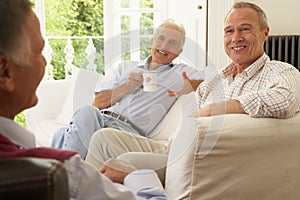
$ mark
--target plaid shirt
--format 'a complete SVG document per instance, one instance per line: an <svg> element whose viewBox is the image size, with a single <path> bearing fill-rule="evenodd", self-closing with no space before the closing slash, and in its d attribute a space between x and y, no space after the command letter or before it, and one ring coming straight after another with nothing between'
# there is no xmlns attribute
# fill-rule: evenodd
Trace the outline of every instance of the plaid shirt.
<svg viewBox="0 0 300 200"><path fill-rule="evenodd" d="M238 100L246 113L253 117L263 117L286 118L293 116L297 112L299 111L300 103L300 72L294 67L287 63L276 61L270 61L270 59L265 53L264 55L247 68L241 73L237 73L237 68L233 62L220 73L212 78L201 83L197 91L198 95L198 105L201 107L211 103L216 103L232 99Z"/></svg>

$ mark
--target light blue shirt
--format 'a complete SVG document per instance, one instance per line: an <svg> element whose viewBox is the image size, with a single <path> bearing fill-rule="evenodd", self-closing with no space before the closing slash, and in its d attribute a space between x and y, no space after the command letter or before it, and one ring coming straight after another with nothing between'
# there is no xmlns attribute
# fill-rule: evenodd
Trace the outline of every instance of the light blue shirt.
<svg viewBox="0 0 300 200"><path fill-rule="evenodd" d="M117 102L107 110L117 113L129 120L144 136L149 136L153 130L162 119L177 99L177 97L169 97L167 92L170 90L180 90L182 87L182 72L185 71L190 79L204 79L204 74L195 68L182 64L172 64L162 66L152 71L158 73L157 82L157 92L144 92L142 88L137 88L131 93L127 95ZM110 74L106 75L96 89L96 93L112 89L126 82L131 72L148 71L148 61L152 58L148 56L148 58L141 62L142 63L129 61L120 63Z"/></svg>

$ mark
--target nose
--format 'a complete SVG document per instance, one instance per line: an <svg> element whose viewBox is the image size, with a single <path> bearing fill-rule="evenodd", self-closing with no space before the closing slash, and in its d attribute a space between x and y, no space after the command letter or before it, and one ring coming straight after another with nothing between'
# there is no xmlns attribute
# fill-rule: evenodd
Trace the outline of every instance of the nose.
<svg viewBox="0 0 300 200"><path fill-rule="evenodd" d="M161 43L161 48L164 50L168 50L169 48L169 44L167 40L165 40L165 41Z"/></svg>
<svg viewBox="0 0 300 200"><path fill-rule="evenodd" d="M44 54L42 57L44 63L44 67L46 67L47 63L47 59L46 61Z"/></svg>
<svg viewBox="0 0 300 200"><path fill-rule="evenodd" d="M232 36L232 42L236 43L242 41L243 39L241 32L239 30L235 30Z"/></svg>

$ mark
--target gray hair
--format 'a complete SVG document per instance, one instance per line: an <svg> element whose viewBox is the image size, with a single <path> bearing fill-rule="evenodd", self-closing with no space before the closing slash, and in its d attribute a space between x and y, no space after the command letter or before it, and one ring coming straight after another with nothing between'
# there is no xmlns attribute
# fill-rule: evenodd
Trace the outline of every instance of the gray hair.
<svg viewBox="0 0 300 200"><path fill-rule="evenodd" d="M22 64L27 63L28 59L26 55L31 51L29 40L27 35L25 32L24 27L25 21L32 7L32 3L28 0L1 0L0 3L0 53L8 57L18 64Z"/></svg>
<svg viewBox="0 0 300 200"><path fill-rule="evenodd" d="M226 20L230 12L235 9L242 8L250 8L256 11L258 15L260 24L260 28L263 29L267 27L268 27L268 22L266 14L260 7L255 4L247 2L236 2L232 7L231 9L226 16L225 19Z"/></svg>
<svg viewBox="0 0 300 200"><path fill-rule="evenodd" d="M180 47L182 48L185 42L186 32L184 26L181 24L177 23L172 19L168 19L164 21L163 22L159 27L158 27L153 36L153 38L156 38L159 33L159 30L165 28L169 29L169 28L173 30L178 31L182 35Z"/></svg>

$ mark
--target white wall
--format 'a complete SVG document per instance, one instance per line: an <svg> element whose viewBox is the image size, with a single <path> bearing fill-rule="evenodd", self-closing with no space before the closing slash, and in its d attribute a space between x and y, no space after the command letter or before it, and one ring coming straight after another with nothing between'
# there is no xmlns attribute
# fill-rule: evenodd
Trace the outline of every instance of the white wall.
<svg viewBox="0 0 300 200"><path fill-rule="evenodd" d="M299 24L300 14L300 1L298 0L249 0L249 2L252 2L260 6L266 13L269 21L270 31L270 35L279 35L290 34L288 35L296 34L300 34L300 28ZM236 3L239 0L235 0Z"/></svg>
<svg viewBox="0 0 300 200"><path fill-rule="evenodd" d="M208 3L208 39L207 37L208 43L208 52L207 50L208 58L208 66L215 67L219 69L226 67L231 61L224 51L223 37L224 33L224 19L226 15L230 9L233 3L233 0L209 0Z"/></svg>
<svg viewBox="0 0 300 200"><path fill-rule="evenodd" d="M206 47L206 0L167 0L167 9L166 7L167 13L167 18L171 18L178 22L183 24L185 28L186 32L186 41L179 59L176 60L176 62L184 62L188 64L199 68L203 68L206 64L206 51L205 53ZM198 9L198 6L202 6L202 9Z"/></svg>

